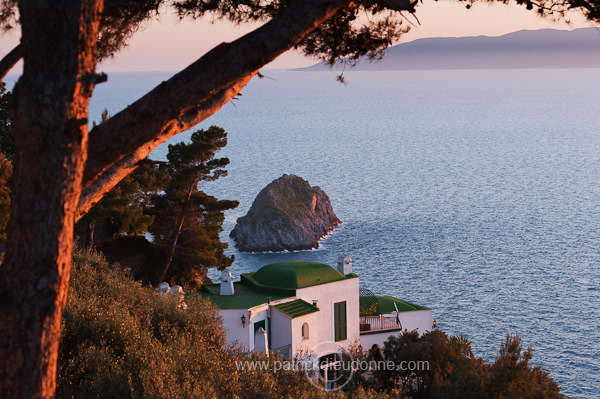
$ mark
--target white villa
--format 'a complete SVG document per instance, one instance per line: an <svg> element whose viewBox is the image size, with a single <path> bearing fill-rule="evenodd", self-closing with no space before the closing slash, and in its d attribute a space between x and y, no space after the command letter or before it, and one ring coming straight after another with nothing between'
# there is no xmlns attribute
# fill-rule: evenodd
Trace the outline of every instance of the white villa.
<svg viewBox="0 0 600 399"><path fill-rule="evenodd" d="M213 301L220 310L227 332L227 341L232 342L236 341L251 351L278 351L286 358L306 350L324 354L358 343L366 350L377 344L382 347L385 340L391 335L396 335L405 330L417 330L422 334L432 329L432 315L430 309L388 296L375 296L370 291L359 288L359 277L352 272L352 259L348 255L340 258L336 268L320 263L297 261L270 264L253 273L242 274L240 282L233 282L229 271L222 272L220 284L203 285L202 295Z"/></svg>

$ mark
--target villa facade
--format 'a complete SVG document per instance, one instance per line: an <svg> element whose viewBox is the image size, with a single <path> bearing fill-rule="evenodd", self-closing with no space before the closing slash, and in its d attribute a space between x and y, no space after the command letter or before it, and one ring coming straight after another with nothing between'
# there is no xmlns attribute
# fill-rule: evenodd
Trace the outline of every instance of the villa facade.
<svg viewBox="0 0 600 399"><path fill-rule="evenodd" d="M352 259L347 255L340 258L336 268L320 263L296 261L270 264L253 273L242 274L240 282L233 282L231 273L226 271L221 274L220 283L203 285L202 295L212 301L219 309L226 329L228 342L236 342L248 350L261 352L276 351L287 357L307 351L322 354L332 353L340 348L346 348L358 343L366 350L376 344L381 347L389 335L396 335L405 330L416 330L422 334L432 329L432 315L430 309L388 296L375 296L370 291L359 288L359 277L352 272Z"/></svg>

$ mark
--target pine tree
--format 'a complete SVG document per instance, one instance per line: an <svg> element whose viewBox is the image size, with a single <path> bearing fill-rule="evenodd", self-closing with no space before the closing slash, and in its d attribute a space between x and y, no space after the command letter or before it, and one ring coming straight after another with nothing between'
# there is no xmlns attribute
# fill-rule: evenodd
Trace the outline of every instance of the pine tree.
<svg viewBox="0 0 600 399"><path fill-rule="evenodd" d="M149 204L151 196L163 190L167 185L167 175L160 171L156 163L147 162L126 177L100 200L77 224L76 231L84 248L101 247L106 242L116 239L120 235L133 235L144 234L155 219L144 211ZM104 109L101 115L101 123L105 123L110 117L108 109Z"/></svg>
<svg viewBox="0 0 600 399"><path fill-rule="evenodd" d="M161 165L160 169L168 174L171 180L163 193L154 197L151 212L156 218L150 227L155 243L164 253L164 259L153 282L158 283L166 277L193 285L198 284L208 268L215 267L221 270L230 265L234 256L229 257L224 254L227 244L220 241L219 234L222 230L222 223L224 219L224 211L237 207L238 201L220 200L201 191L198 186L202 183L215 180L227 174L225 168L229 163L228 158L215 158L215 154L227 144L226 132L221 128L212 125L209 129L196 131L191 137L191 143L181 143L169 146L168 163Z"/></svg>
<svg viewBox="0 0 600 399"><path fill-rule="evenodd" d="M78 222L77 229L84 246L88 248L94 246L102 247L103 243L117 238L122 235L137 235L145 233L154 220L153 216L145 212L146 208L150 205L151 197L166 187L168 176L154 164L147 164L139 167L131 174L125 178L100 201Z"/></svg>

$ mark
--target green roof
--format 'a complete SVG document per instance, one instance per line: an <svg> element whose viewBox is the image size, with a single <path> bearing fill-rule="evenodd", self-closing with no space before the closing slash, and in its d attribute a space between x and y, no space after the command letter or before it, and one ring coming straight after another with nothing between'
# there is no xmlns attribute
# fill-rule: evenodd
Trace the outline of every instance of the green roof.
<svg viewBox="0 0 600 399"><path fill-rule="evenodd" d="M255 273L242 274L240 282L234 284L235 295L229 296L220 296L220 284L207 284L202 287L202 296L211 300L219 309L247 309L267 302L268 296L273 301L280 299L296 296L296 289L359 277L354 274L344 275L335 269L325 264L312 262L293 261L276 263L264 266Z"/></svg>
<svg viewBox="0 0 600 399"><path fill-rule="evenodd" d="M273 308L293 318L302 316L319 311L319 308L301 299L292 301L272 306Z"/></svg>
<svg viewBox="0 0 600 399"><path fill-rule="evenodd" d="M241 283L234 283L234 295L226 296L219 295L220 288L220 284L207 284L202 287L202 297L210 299L219 309L248 309L267 302L267 297L270 297L272 301L276 300L286 298L287 296L255 292L250 288Z"/></svg>
<svg viewBox="0 0 600 399"><path fill-rule="evenodd" d="M263 286L290 289L297 289L344 280L348 278L353 278L358 276L352 274L345 276L337 270L328 265L322 263L299 261L292 261L290 262L283 262L266 265L256 272L247 274L256 283Z"/></svg>
<svg viewBox="0 0 600 399"><path fill-rule="evenodd" d="M396 309L394 305L395 303L399 312L403 312L423 310L429 310L431 309L421 306L405 301L389 296L375 296L376 300L379 305L378 310L375 314L388 314L394 312ZM368 307L369 303L365 302L366 301L372 300L373 297L360 297L360 304L361 308Z"/></svg>

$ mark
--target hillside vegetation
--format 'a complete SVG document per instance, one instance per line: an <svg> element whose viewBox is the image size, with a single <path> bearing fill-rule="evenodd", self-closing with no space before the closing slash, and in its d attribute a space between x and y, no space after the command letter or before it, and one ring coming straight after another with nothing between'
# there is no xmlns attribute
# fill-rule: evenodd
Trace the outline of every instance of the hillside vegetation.
<svg viewBox="0 0 600 399"><path fill-rule="evenodd" d="M238 370L235 364L247 360L272 361L279 359L274 356L248 355L238 348L226 345L224 330L216 308L191 290L185 297L185 306L174 296L160 297L154 290L134 280L121 267L112 267L96 252L75 250L71 288L63 321L58 374L58 398L261 398L349 398L353 399L388 398L560 398L559 388L544 369L530 366L531 350L522 352L519 338L509 336L502 345L495 363L491 365L473 356L469 342L464 337L449 337L439 330L422 336L409 332L389 339L382 352L386 359L398 364L404 360L425 360L431 363L428 371L408 372L356 373L343 392L326 393L312 384L301 371L281 370ZM363 355L357 352L355 358L369 360L378 357L373 353Z"/></svg>

